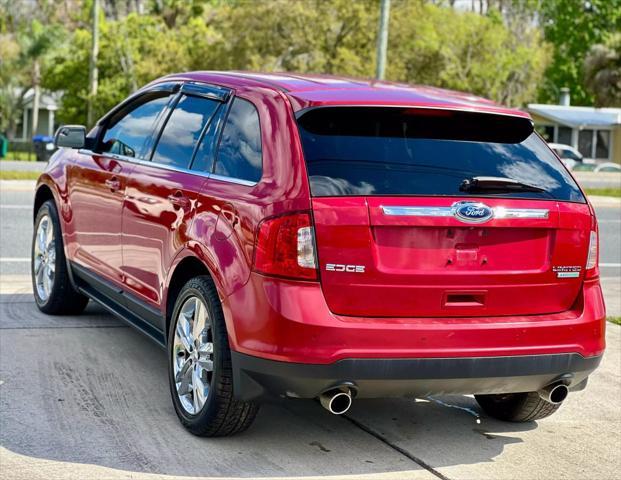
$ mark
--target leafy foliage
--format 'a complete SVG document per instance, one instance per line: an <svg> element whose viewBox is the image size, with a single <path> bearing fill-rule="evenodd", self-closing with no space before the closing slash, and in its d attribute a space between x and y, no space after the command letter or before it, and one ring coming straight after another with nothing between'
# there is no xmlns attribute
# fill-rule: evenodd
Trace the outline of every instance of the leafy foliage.
<svg viewBox="0 0 621 480"><path fill-rule="evenodd" d="M0 131L8 130L12 132L15 127L15 122L21 113L21 105L23 97L28 88L40 85L42 73L41 64L55 45L62 42L64 35L64 31L58 24L46 25L35 18L13 35L0 31Z"/></svg>
<svg viewBox="0 0 621 480"><path fill-rule="evenodd" d="M133 91L161 75L186 70L224 70L228 69L309 72L371 77L375 69L375 47L379 10L379 0L280 0L258 1L232 0L101 0L98 93L93 103L98 117ZM418 83L470 92L504 103L519 106L536 98L538 86L544 85L540 98L554 100L560 86L570 86L575 100L588 101L591 97L583 83L582 66L589 45L603 40L619 21L619 0L592 0L593 14L584 14L584 0L497 0L480 3L479 13L455 10L452 1L392 0L387 79L399 82ZM13 0L0 0L0 128L6 128L19 109L19 94L6 95L32 85L32 64L40 61L43 87L64 93L58 116L60 122L85 123L88 86L87 68L91 38L89 20L92 0L31 0L16 8ZM37 21L54 42L37 51L32 33ZM543 29L536 24L539 17L544 20ZM554 65L545 70L551 57Z"/></svg>
<svg viewBox="0 0 621 480"><path fill-rule="evenodd" d="M593 105L593 95L588 91L585 83L583 70L585 57L591 46L603 42L615 32L621 31L621 0L542 0L540 12L546 39L554 45L554 51L552 61L547 70L540 96L540 101L555 103L558 99L560 88L569 86L572 96L572 104L581 105Z"/></svg>
<svg viewBox="0 0 621 480"><path fill-rule="evenodd" d="M621 105L621 32L609 37L605 44L597 44L591 47L586 56L584 65L586 86L589 92L594 95L596 106L601 107Z"/></svg>
<svg viewBox="0 0 621 480"><path fill-rule="evenodd" d="M394 16L400 19L391 32L389 49L388 70L389 77L404 81L432 85L474 93L506 104L521 105L532 99L547 63L549 49L543 44L539 31L534 28L525 29L520 40L506 28L497 12L492 11L486 16L463 12L451 11L429 4L405 2L394 9Z"/></svg>

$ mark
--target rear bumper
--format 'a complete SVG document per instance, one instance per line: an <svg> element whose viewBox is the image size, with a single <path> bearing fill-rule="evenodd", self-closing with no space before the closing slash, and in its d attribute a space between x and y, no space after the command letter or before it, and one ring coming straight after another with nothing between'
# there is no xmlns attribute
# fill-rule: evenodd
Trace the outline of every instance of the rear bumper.
<svg viewBox="0 0 621 480"><path fill-rule="evenodd" d="M577 354L585 358L601 355L605 347L605 308L598 280L584 282L583 289L571 310L554 314L490 317L393 318L346 317L334 314L328 308L319 283L289 281L266 277L253 273L245 286L223 299L222 304L232 350L249 356L282 362L309 364L329 364L348 359L403 359L503 357L561 354Z"/></svg>
<svg viewBox="0 0 621 480"><path fill-rule="evenodd" d="M314 398L323 392L339 385L350 384L358 397L366 398L405 395L425 396L435 394L479 394L524 392L535 391L563 377L570 389L580 389L591 372L596 369L601 360L601 356L585 358L578 354L535 355L508 357L492 357L401 359L344 359L331 364L305 364L273 361L233 352L234 390L236 397L245 400L260 400L272 397L291 398Z"/></svg>

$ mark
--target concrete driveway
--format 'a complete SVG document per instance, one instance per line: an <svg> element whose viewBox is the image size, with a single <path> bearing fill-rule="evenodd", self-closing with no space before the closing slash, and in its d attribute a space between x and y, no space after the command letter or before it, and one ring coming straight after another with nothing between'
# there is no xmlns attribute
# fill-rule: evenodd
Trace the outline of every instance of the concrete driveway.
<svg viewBox="0 0 621 480"><path fill-rule="evenodd" d="M0 476L13 479L64 479L159 478L182 477L219 478L225 477L282 478L316 477L445 479L575 478L616 479L621 465L621 327L608 324L608 350L599 370L595 372L587 389L570 395L564 406L552 418L525 424L502 423L484 416L470 396L451 396L428 399L357 400L347 417L332 416L313 401L292 401L263 407L255 425L246 433L233 438L205 439L192 436L181 427L174 413L168 393L165 354L149 340L91 304L85 314L72 317L50 317L39 313L32 301L28 277L12 275L0 282Z"/></svg>

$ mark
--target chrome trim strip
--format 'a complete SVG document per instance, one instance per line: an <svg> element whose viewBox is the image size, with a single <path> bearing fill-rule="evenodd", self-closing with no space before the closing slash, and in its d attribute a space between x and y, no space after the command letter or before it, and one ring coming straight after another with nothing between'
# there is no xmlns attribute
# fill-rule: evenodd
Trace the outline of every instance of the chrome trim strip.
<svg viewBox="0 0 621 480"><path fill-rule="evenodd" d="M445 217L453 215L453 207L419 207L397 206L381 206L384 214L392 216L406 216L429 217Z"/></svg>
<svg viewBox="0 0 621 480"><path fill-rule="evenodd" d="M549 218L549 209L528 209L512 208L496 207L493 208L494 214L493 218L499 218L501 219L512 218L545 219Z"/></svg>
<svg viewBox="0 0 621 480"><path fill-rule="evenodd" d="M454 207L450 206L444 207L421 207L399 206L384 206L380 206L384 215L395 216L433 217L447 217L454 216ZM528 219L549 219L549 209L512 208L496 207L492 209L494 213L492 219L507 219L511 218Z"/></svg>
<svg viewBox="0 0 621 480"><path fill-rule="evenodd" d="M210 178L221 181L237 184L247 186L256 186L258 182L255 182L237 178L233 177L224 176L212 173L210 176Z"/></svg>

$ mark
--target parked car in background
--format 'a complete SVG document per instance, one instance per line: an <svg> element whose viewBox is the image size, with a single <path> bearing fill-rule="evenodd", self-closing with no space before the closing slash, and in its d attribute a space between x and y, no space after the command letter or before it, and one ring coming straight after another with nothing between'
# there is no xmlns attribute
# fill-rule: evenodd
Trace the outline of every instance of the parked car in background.
<svg viewBox="0 0 621 480"><path fill-rule="evenodd" d="M556 411L570 391L582 390L604 354L605 309L599 282L597 223L593 209L578 185L534 129L529 115L469 95L436 89L331 77L233 72L193 72L155 80L113 109L87 134L82 126L62 126L56 135L57 152L38 181L35 198L32 274L35 303L47 314L79 313L91 298L166 348L172 401L181 423L195 435L229 435L248 428L263 400L316 398L334 415L346 412L355 398L441 394L473 394L488 416L519 423L544 418Z"/></svg>
<svg viewBox="0 0 621 480"><path fill-rule="evenodd" d="M609 162L603 162L605 163L600 163L595 166L594 171L595 172L599 173L600 172L621 172L621 165L615 163Z"/></svg>
<svg viewBox="0 0 621 480"><path fill-rule="evenodd" d="M548 145L558 156L565 165L571 170L578 164L584 162L583 155L575 148L571 146L562 144L550 143Z"/></svg>

